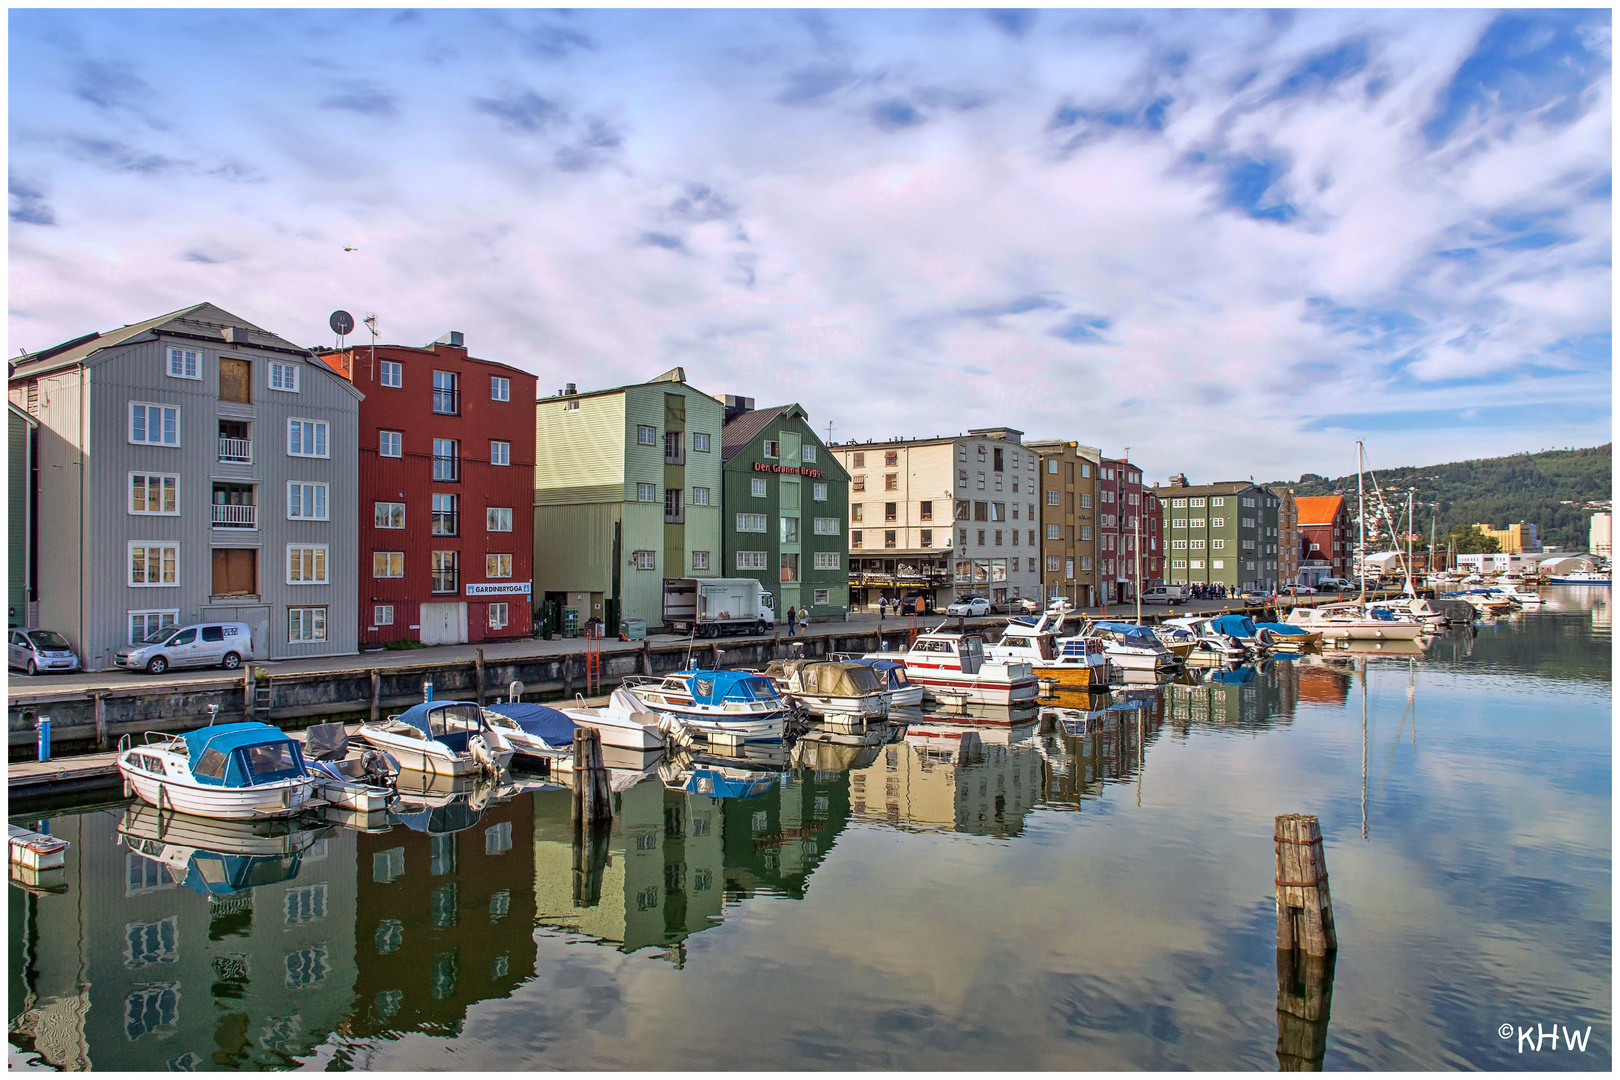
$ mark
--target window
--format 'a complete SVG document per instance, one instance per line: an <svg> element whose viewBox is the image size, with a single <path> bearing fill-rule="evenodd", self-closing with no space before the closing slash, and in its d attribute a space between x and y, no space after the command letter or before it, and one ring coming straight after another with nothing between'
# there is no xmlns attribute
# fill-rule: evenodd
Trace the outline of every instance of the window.
<svg viewBox="0 0 1620 1080"><path fill-rule="evenodd" d="M860 476L856 476L852 478L852 491L857 492L865 492L865 475Z"/></svg>
<svg viewBox="0 0 1620 1080"><path fill-rule="evenodd" d="M638 425L637 430L637 441L638 445L653 446L657 445L656 431L654 427L650 425Z"/></svg>
<svg viewBox="0 0 1620 1080"><path fill-rule="evenodd" d="M967 530L963 529L959 531L959 537L958 541L959 545L965 548L968 542L968 535Z"/></svg>
<svg viewBox="0 0 1620 1080"><path fill-rule="evenodd" d="M695 551L692 552L692 566L694 570L710 570L710 551Z"/></svg>
<svg viewBox="0 0 1620 1080"><path fill-rule="evenodd" d="M920 532L920 546L923 548L932 548L933 529L922 529Z"/></svg>
<svg viewBox="0 0 1620 1080"><path fill-rule="evenodd" d="M977 532L977 541L978 545L983 546L986 544L986 530L980 528Z"/></svg>
<svg viewBox="0 0 1620 1080"><path fill-rule="evenodd" d="M564 405L564 411L579 411L579 402L576 398L572 400L568 400Z"/></svg>
<svg viewBox="0 0 1620 1080"><path fill-rule="evenodd" d="M884 520L887 522L892 522L897 520L897 502L887 502L884 504L885 510L885 515Z"/></svg>
<svg viewBox="0 0 1620 1080"><path fill-rule="evenodd" d="M491 376L491 397L493 401L510 402L510 379L503 377L495 377Z"/></svg>
<svg viewBox="0 0 1620 1080"><path fill-rule="evenodd" d="M709 488L705 487L694 487L691 491L691 504L695 506L707 506L711 504L710 498L711 492Z"/></svg>
<svg viewBox="0 0 1620 1080"><path fill-rule="evenodd" d="M431 497L431 535L440 536L454 536L459 535L457 504L458 497L454 494L434 493Z"/></svg>
<svg viewBox="0 0 1620 1080"><path fill-rule="evenodd" d="M677 523L684 522L684 506L682 489L676 488L665 488L664 515L666 523Z"/></svg>
<svg viewBox="0 0 1620 1080"><path fill-rule="evenodd" d="M289 607L288 612L288 643L311 642L323 642L327 640L327 606L312 606L310 607Z"/></svg>
<svg viewBox="0 0 1620 1080"><path fill-rule="evenodd" d="M402 363L384 360L380 362L380 382L383 387L402 388Z"/></svg>
<svg viewBox="0 0 1620 1080"><path fill-rule="evenodd" d="M1200 538L1201 539L1194 539L1190 541L1190 550L1205 550L1205 540Z"/></svg>
<svg viewBox="0 0 1620 1080"><path fill-rule="evenodd" d="M288 504L287 517L291 520L328 520L328 485L324 483L312 483L288 482Z"/></svg>
<svg viewBox="0 0 1620 1080"><path fill-rule="evenodd" d="M1068 579L1073 579L1075 575L1075 562L1074 558L1070 557L1065 559L1065 577Z"/></svg>
<svg viewBox="0 0 1620 1080"><path fill-rule="evenodd" d="M736 517L736 532L753 532L764 533L767 529L767 516L763 514L756 514L738 513Z"/></svg>
<svg viewBox="0 0 1620 1080"><path fill-rule="evenodd" d="M1083 572L1092 570L1092 556L1080 556L1080 570Z"/></svg>
<svg viewBox="0 0 1620 1080"><path fill-rule="evenodd" d="M142 642L152 635L175 626L178 619L178 609L140 610L128 612L129 620L129 644L137 644Z"/></svg>
<svg viewBox="0 0 1620 1080"><path fill-rule="evenodd" d="M1206 524L1206 520L1202 518L1195 518L1190 520L1188 524L1189 524L1191 528L1196 529L1204 528Z"/></svg>
<svg viewBox="0 0 1620 1080"><path fill-rule="evenodd" d="M373 551L373 578L403 578L403 552Z"/></svg>
<svg viewBox="0 0 1620 1080"><path fill-rule="evenodd" d="M1187 569L1187 561L1184 559L1172 559L1171 564L1173 569Z"/></svg>
<svg viewBox="0 0 1620 1080"><path fill-rule="evenodd" d="M1211 497L1208 501L1209 507L1224 507L1224 497ZM1195 507L1201 507L1205 505L1203 498L1197 498L1191 500L1190 504Z"/></svg>
<svg viewBox="0 0 1620 1080"><path fill-rule="evenodd" d="M1211 569L1224 569L1224 559L1211 560Z"/></svg>
<svg viewBox="0 0 1620 1080"><path fill-rule="evenodd" d="M172 446L179 446L178 423L179 407L133 402L130 407L130 429L129 442L137 444Z"/></svg>
<svg viewBox="0 0 1620 1080"><path fill-rule="evenodd" d="M994 530L994 542L995 546L1002 546L1003 542L1003 530Z"/></svg>
<svg viewBox="0 0 1620 1080"><path fill-rule="evenodd" d="M958 475L958 486L967 486L969 482L969 479L967 470L959 470Z"/></svg>
<svg viewBox="0 0 1620 1080"><path fill-rule="evenodd" d="M795 582L799 580L799 557L797 553L780 553L779 562L779 579L783 582Z"/></svg>
<svg viewBox="0 0 1620 1080"><path fill-rule="evenodd" d="M985 490L985 474L981 472L977 474L977 490Z"/></svg>
<svg viewBox="0 0 1620 1080"><path fill-rule="evenodd" d="M1046 527L1046 538L1049 540L1059 540L1062 538L1061 533L1061 526L1054 524L1048 524Z"/></svg>
<svg viewBox="0 0 1620 1080"><path fill-rule="evenodd" d="M510 466L510 443L506 441L490 440L490 464L497 466Z"/></svg>
<svg viewBox="0 0 1620 1080"><path fill-rule="evenodd" d="M381 529L403 529L405 525L405 504L401 502L374 502L374 527Z"/></svg>
<svg viewBox="0 0 1620 1080"><path fill-rule="evenodd" d="M814 604L820 606L824 606L830 603L830 590L825 588L814 590Z"/></svg>
<svg viewBox="0 0 1620 1080"><path fill-rule="evenodd" d="M648 550L639 550L632 553L635 569L649 571L656 569L656 552Z"/></svg>
<svg viewBox="0 0 1620 1080"><path fill-rule="evenodd" d="M1080 502L1081 509L1088 509L1092 507L1092 495L1088 493L1082 493L1079 498Z"/></svg>
<svg viewBox="0 0 1620 1080"><path fill-rule="evenodd" d="M884 458L885 467L896 467L898 462L898 451L885 451Z"/></svg>
<svg viewBox="0 0 1620 1080"><path fill-rule="evenodd" d="M766 553L762 551L738 551L736 562L738 570L763 570L766 566Z"/></svg>
<svg viewBox="0 0 1620 1080"><path fill-rule="evenodd" d="M851 520L857 522L863 521L864 516L864 504L860 503L851 504Z"/></svg>
<svg viewBox="0 0 1620 1080"><path fill-rule="evenodd" d="M896 548L896 530L885 530L885 548Z"/></svg>
<svg viewBox="0 0 1620 1080"><path fill-rule="evenodd" d="M489 604L488 611L488 624L490 629L505 629L509 623L509 606L507 602L494 602ZM505 823L510 828L510 822Z"/></svg>
<svg viewBox="0 0 1620 1080"><path fill-rule="evenodd" d="M402 433L395 431L385 431L379 431L379 456L397 458L402 457Z"/></svg>
<svg viewBox="0 0 1620 1080"><path fill-rule="evenodd" d="M323 458L328 457L328 424L323 421L288 419L288 443L287 452L289 456L319 457Z"/></svg>
<svg viewBox="0 0 1620 1080"><path fill-rule="evenodd" d="M851 466L855 468L865 468L865 456L864 452L853 452L851 460Z"/></svg>
<svg viewBox="0 0 1620 1080"><path fill-rule="evenodd" d="M840 535L840 519L829 517L816 517L813 522L813 530L816 535Z"/></svg>
<svg viewBox="0 0 1620 1080"><path fill-rule="evenodd" d="M1055 573L1059 571L1060 567L1060 556L1046 556L1046 571L1049 573Z"/></svg>
<svg viewBox="0 0 1620 1080"><path fill-rule="evenodd" d="M1115 500L1114 495L1116 494L1111 490L1105 490L1101 492L1101 502L1106 503L1113 503Z"/></svg>
<svg viewBox="0 0 1620 1080"><path fill-rule="evenodd" d="M171 347L167 351L168 359L167 374L171 377L200 380L200 356L197 350Z"/></svg>
<svg viewBox="0 0 1620 1080"><path fill-rule="evenodd" d="M970 516L970 503L966 500L957 500L955 503L955 520L969 520Z"/></svg>
<svg viewBox="0 0 1620 1080"><path fill-rule="evenodd" d="M974 502L974 520L979 521L985 521L989 520L989 503L985 502Z"/></svg>
<svg viewBox="0 0 1620 1080"><path fill-rule="evenodd" d="M1049 489L1046 493L1046 504L1049 506L1058 506L1060 503L1060 492L1055 489Z"/></svg>
<svg viewBox="0 0 1620 1080"><path fill-rule="evenodd" d="M797 543L799 539L799 519L795 517L784 517L779 518L779 540L783 543Z"/></svg>
<svg viewBox="0 0 1620 1080"><path fill-rule="evenodd" d="M1218 538L1211 540L1211 547L1215 549L1223 549L1225 541L1221 538Z"/></svg>
<svg viewBox="0 0 1620 1080"><path fill-rule="evenodd" d="M492 579L508 579L512 577L513 565L513 556L509 554L501 554L491 553L486 555L486 577Z"/></svg>
<svg viewBox="0 0 1620 1080"><path fill-rule="evenodd" d="M991 521L1003 521L1007 520L1005 507L1004 503L997 502L991 504Z"/></svg>
<svg viewBox="0 0 1620 1080"><path fill-rule="evenodd" d="M1225 524L1224 518L1212 518L1210 520L1212 528L1224 528Z"/></svg>
<svg viewBox="0 0 1620 1080"><path fill-rule="evenodd" d="M814 483L812 487L812 497L813 501L826 501L828 497L828 485L825 483Z"/></svg>
<svg viewBox="0 0 1620 1080"><path fill-rule="evenodd" d="M435 370L433 374L432 411L437 414L450 415L459 415L459 376L454 372Z"/></svg>
<svg viewBox="0 0 1620 1080"><path fill-rule="evenodd" d="M765 497L767 494L767 481L762 478L755 478L751 480L751 495L754 497Z"/></svg>
<svg viewBox="0 0 1620 1080"><path fill-rule="evenodd" d="M697 452L710 452L710 442L711 436L707 433L693 433L692 442L693 442L692 449Z"/></svg>
<svg viewBox="0 0 1620 1080"><path fill-rule="evenodd" d="M815 463L817 459L817 450L815 446L807 444L801 446L801 461L805 463Z"/></svg>
<svg viewBox="0 0 1620 1080"><path fill-rule="evenodd" d="M376 626L394 625L394 605L374 605L374 616L372 622Z"/></svg>
<svg viewBox="0 0 1620 1080"><path fill-rule="evenodd" d="M637 502L650 503L656 502L657 498L656 491L656 485L649 483L637 483Z"/></svg>
<svg viewBox="0 0 1620 1080"><path fill-rule="evenodd" d="M295 364L272 361L268 363L269 389L286 392L295 393L299 391L299 366Z"/></svg>
<svg viewBox="0 0 1620 1080"><path fill-rule="evenodd" d="M287 545L287 584L292 585L328 584L327 545Z"/></svg>
<svg viewBox="0 0 1620 1080"><path fill-rule="evenodd" d="M680 465L685 463L684 431L665 431L664 438L664 459L666 464Z"/></svg>
<svg viewBox="0 0 1620 1080"><path fill-rule="evenodd" d="M1186 550L1188 541L1179 539L1170 541L1172 550Z"/></svg>
<svg viewBox="0 0 1620 1080"><path fill-rule="evenodd" d="M452 550L431 551L431 592L438 594L453 594L459 592L459 552Z"/></svg>
<svg viewBox="0 0 1620 1080"><path fill-rule="evenodd" d="M1183 529L1187 527L1188 523L1188 519L1180 518L1173 518L1171 522L1171 527L1175 529Z"/></svg>
<svg viewBox="0 0 1620 1080"><path fill-rule="evenodd" d="M151 515L173 515L178 513L178 475L160 474L141 474L131 473L130 478L130 498L128 512L132 514Z"/></svg>
<svg viewBox="0 0 1620 1080"><path fill-rule="evenodd" d="M853 530L850 535L850 545L852 549L860 549L863 545L863 534L861 530Z"/></svg>
<svg viewBox="0 0 1620 1080"><path fill-rule="evenodd" d="M178 544L136 541L129 544L129 585L138 587L169 586L177 585Z"/></svg>
<svg viewBox="0 0 1620 1080"><path fill-rule="evenodd" d="M762 456L769 458L778 458L780 451L780 445L778 441L770 440L763 440Z"/></svg>
<svg viewBox="0 0 1620 1080"><path fill-rule="evenodd" d="M890 473L885 475L885 490L893 491L898 489L897 474Z"/></svg>
<svg viewBox="0 0 1620 1080"><path fill-rule="evenodd" d="M1200 559L1192 559L1189 564L1192 569L1204 569L1204 560Z"/></svg>

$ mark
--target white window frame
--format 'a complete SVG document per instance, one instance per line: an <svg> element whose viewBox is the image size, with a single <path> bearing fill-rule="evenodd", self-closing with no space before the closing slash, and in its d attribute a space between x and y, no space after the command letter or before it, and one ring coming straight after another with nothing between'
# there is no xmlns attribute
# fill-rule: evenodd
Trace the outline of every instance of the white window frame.
<svg viewBox="0 0 1620 1080"><path fill-rule="evenodd" d="M379 627L393 625L395 620L394 604L376 604L374 608L372 624Z"/></svg>
<svg viewBox="0 0 1620 1080"><path fill-rule="evenodd" d="M818 551L813 554L813 570L837 570L841 568L840 553L835 551Z"/></svg>
<svg viewBox="0 0 1620 1080"><path fill-rule="evenodd" d="M765 570L767 553L763 551L744 551L738 550L737 554L737 570Z"/></svg>
<svg viewBox="0 0 1620 1080"><path fill-rule="evenodd" d="M128 644L138 644L151 634L160 629L175 629L178 625L179 609L140 609L128 610L126 614L126 628L129 638ZM133 625L134 621L138 617L142 619L145 631L141 636L136 636ZM151 621L154 616L158 622L154 625Z"/></svg>
<svg viewBox="0 0 1620 1080"><path fill-rule="evenodd" d="M711 505L710 500L711 490L706 487L695 487L691 489L691 506L707 506Z"/></svg>
<svg viewBox="0 0 1620 1080"><path fill-rule="evenodd" d="M637 483L637 496L636 501L639 503L655 503L657 500L657 484Z"/></svg>
<svg viewBox="0 0 1620 1080"><path fill-rule="evenodd" d="M737 513L736 518L736 524L735 531L741 533L766 533L768 529L769 516L764 514ZM757 521L757 528L753 525Z"/></svg>
<svg viewBox="0 0 1620 1080"><path fill-rule="evenodd" d="M129 587L140 588L178 588L180 584L179 554L180 544L176 541L148 540L142 541L137 540L126 543L126 582ZM133 554L136 549L143 550L143 568L147 565L152 551L164 551L172 548L174 555L174 573L173 580L149 581L136 581L133 563ZM159 555L159 573L161 577L163 556Z"/></svg>
<svg viewBox="0 0 1620 1080"><path fill-rule="evenodd" d="M404 553L400 551L373 551L373 566L372 575L373 579L399 579L404 577L403 566ZM382 567L384 572L378 573L379 557L383 558Z"/></svg>
<svg viewBox="0 0 1620 1080"><path fill-rule="evenodd" d="M287 586L330 586L330 567L329 544L306 544L288 543L285 548L284 569ZM301 580L294 579L294 551L299 553L299 571L303 572L303 563L308 559L311 574L318 569L322 576Z"/></svg>
<svg viewBox="0 0 1620 1080"><path fill-rule="evenodd" d="M828 497L828 484L824 483L813 483L812 488L812 501L827 501Z"/></svg>
<svg viewBox="0 0 1620 1080"><path fill-rule="evenodd" d="M1062 540L1061 527L1056 524L1048 524L1046 527L1046 540Z"/></svg>
<svg viewBox="0 0 1620 1080"><path fill-rule="evenodd" d="M384 360L380 361L379 382L381 386L391 388L402 388L403 382L403 363L398 361ZM396 376L394 380L390 382L390 375Z"/></svg>
<svg viewBox="0 0 1620 1080"><path fill-rule="evenodd" d="M752 478L751 483L751 497L767 497L768 493L767 486L767 481L763 478Z"/></svg>
<svg viewBox="0 0 1620 1080"><path fill-rule="evenodd" d="M404 529L406 519L405 502L374 501L374 528L381 529ZM393 518L393 510L396 506L399 511L398 518L400 524L392 524Z"/></svg>
<svg viewBox="0 0 1620 1080"><path fill-rule="evenodd" d="M809 463L814 464L817 460L817 453L815 444L801 444L801 463Z"/></svg>
<svg viewBox="0 0 1620 1080"><path fill-rule="evenodd" d="M494 466L509 466L511 445L509 441L497 440L490 440L490 463Z"/></svg>
<svg viewBox="0 0 1620 1080"><path fill-rule="evenodd" d="M506 377L491 376L491 401L510 402L510 379Z"/></svg>
<svg viewBox="0 0 1620 1080"><path fill-rule="evenodd" d="M486 579L511 579L513 572L513 555L508 553L486 553ZM493 564L494 570L490 570Z"/></svg>
<svg viewBox="0 0 1620 1080"><path fill-rule="evenodd" d="M813 521L814 535L824 535L835 536L840 535L840 519L833 517L815 517Z"/></svg>
<svg viewBox="0 0 1620 1080"><path fill-rule="evenodd" d="M323 482L299 481L287 481L287 503L286 516L288 520L326 521L330 520L330 485ZM293 514L293 493L295 488L300 490L300 502L304 501L302 489L309 489L308 493L312 500L323 512L316 514Z"/></svg>
<svg viewBox="0 0 1620 1080"><path fill-rule="evenodd" d="M694 570L709 570L711 552L704 550L694 550L692 553L692 564Z"/></svg>
<svg viewBox="0 0 1620 1080"><path fill-rule="evenodd" d="M780 449L780 444L779 440L774 440L766 439L762 441L762 456L766 458L775 459L779 459Z"/></svg>
<svg viewBox="0 0 1620 1080"><path fill-rule="evenodd" d="M510 611L508 602L501 601L499 602L491 602L488 606L488 628L494 630L505 629L510 623Z"/></svg>
<svg viewBox="0 0 1620 1080"><path fill-rule="evenodd" d="M692 450L695 452L709 452L711 448L711 437L709 433L701 432L694 432Z"/></svg>
<svg viewBox="0 0 1620 1080"><path fill-rule="evenodd" d="M300 365L271 360L267 365L267 389L288 393L300 393ZM287 385L286 373L291 374L290 385Z"/></svg>
<svg viewBox="0 0 1620 1080"><path fill-rule="evenodd" d="M328 422L310 418L288 417L286 431L286 456L326 459L330 458L330 426ZM293 451L293 426L300 425L300 444L303 444L303 425L309 425L309 442L321 444L324 449L320 453L297 451Z"/></svg>
<svg viewBox="0 0 1620 1080"><path fill-rule="evenodd" d="M166 350L166 372L169 377L200 381L202 377L201 370L201 351L174 346L169 346Z"/></svg>
<svg viewBox="0 0 1620 1080"><path fill-rule="evenodd" d="M497 533L510 533L514 531L514 515L513 508L501 507L486 507L486 532ZM504 519L500 516L504 514Z"/></svg>
<svg viewBox="0 0 1620 1080"><path fill-rule="evenodd" d="M637 425L637 444L643 446L653 446L657 445L657 434L656 427L652 425Z"/></svg>
<svg viewBox="0 0 1620 1080"><path fill-rule="evenodd" d="M380 457L402 458L402 432L379 429L378 453ZM389 452L391 448L395 452Z"/></svg>
<svg viewBox="0 0 1620 1080"><path fill-rule="evenodd" d="M637 550L632 553L633 564L638 571L651 571L656 570L656 552L652 550Z"/></svg>
<svg viewBox="0 0 1620 1080"><path fill-rule="evenodd" d="M287 640L289 644L320 643L328 641L328 605L314 605L312 606L292 606L288 608L288 636ZM309 628L305 633L306 622ZM295 637L295 625L298 631ZM315 626L318 618L319 626Z"/></svg>
<svg viewBox="0 0 1620 1080"><path fill-rule="evenodd" d="M179 474L154 473L146 471L131 471L128 475L126 510L131 516L178 516L180 512L179 505ZM144 480L145 501L149 507L152 501L153 481L159 481L156 485L160 506L166 481L173 481L175 510L136 510L134 504L134 486L137 478Z"/></svg>
<svg viewBox="0 0 1620 1080"><path fill-rule="evenodd" d="M181 414L179 406L153 402L131 401L129 405L127 435L127 441L133 445L155 446L179 448L182 444L181 433ZM156 440L149 438L137 439L135 435L135 409L142 410L143 425L146 429L147 435L151 434L151 410L158 410L159 423L158 428L160 438ZM169 412L173 412L174 441L168 442L161 438Z"/></svg>

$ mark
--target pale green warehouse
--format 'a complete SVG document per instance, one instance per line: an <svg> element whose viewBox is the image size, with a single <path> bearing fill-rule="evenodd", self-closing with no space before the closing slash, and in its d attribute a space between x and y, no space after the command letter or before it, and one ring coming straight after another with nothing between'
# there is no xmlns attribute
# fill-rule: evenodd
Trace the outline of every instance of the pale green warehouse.
<svg viewBox="0 0 1620 1080"><path fill-rule="evenodd" d="M620 619L641 619L651 626L661 625L665 578L718 576L722 551L721 516L723 405L689 386L680 367L646 383L576 394L573 387L536 403L537 426L534 519L534 592L542 630L566 632L597 617L611 634L618 634Z"/></svg>

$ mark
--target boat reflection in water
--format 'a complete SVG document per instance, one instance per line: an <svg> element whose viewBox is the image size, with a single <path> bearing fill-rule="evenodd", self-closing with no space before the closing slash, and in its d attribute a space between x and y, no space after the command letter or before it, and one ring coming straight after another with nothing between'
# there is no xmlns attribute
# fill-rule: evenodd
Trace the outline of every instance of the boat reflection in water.
<svg viewBox="0 0 1620 1080"><path fill-rule="evenodd" d="M196 892L211 895L227 895L258 886L290 880L298 875L302 855L336 831L331 827L312 829L291 821L239 822L214 820L167 812L141 802L126 808L118 826L119 842L141 857L164 866L171 879Z"/></svg>

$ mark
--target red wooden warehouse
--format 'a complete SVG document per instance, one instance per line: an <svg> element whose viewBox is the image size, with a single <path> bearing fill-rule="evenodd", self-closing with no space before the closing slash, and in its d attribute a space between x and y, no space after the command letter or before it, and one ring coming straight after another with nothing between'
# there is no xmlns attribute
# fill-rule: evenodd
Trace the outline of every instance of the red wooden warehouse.
<svg viewBox="0 0 1620 1080"><path fill-rule="evenodd" d="M369 345L323 354L323 359L364 393L359 416L360 642L363 648L408 639L434 645L528 637L532 628L532 551L536 376L510 366L469 356L460 332L452 332L427 346Z"/></svg>

